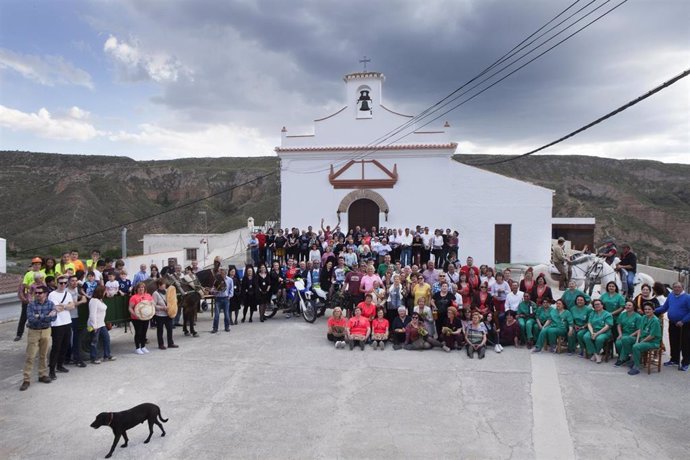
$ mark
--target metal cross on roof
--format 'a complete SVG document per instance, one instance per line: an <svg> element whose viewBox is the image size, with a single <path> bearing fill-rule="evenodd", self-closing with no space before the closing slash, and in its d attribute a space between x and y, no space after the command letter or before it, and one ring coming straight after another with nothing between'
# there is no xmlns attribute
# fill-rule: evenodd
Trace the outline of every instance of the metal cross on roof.
<svg viewBox="0 0 690 460"><path fill-rule="evenodd" d="M366 56L362 56L364 57L358 61L363 64L363 71L366 72L366 66L368 62L371 62L371 59Z"/></svg>

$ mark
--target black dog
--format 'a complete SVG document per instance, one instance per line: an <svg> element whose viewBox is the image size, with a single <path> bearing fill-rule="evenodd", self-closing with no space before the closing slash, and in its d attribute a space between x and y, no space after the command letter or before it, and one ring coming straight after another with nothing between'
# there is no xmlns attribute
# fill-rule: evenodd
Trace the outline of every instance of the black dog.
<svg viewBox="0 0 690 460"><path fill-rule="evenodd" d="M148 422L149 430L149 435L143 443L148 443L153 433L153 424L155 423L162 431L162 437L166 434L158 419L164 423L168 421L161 416L159 406L151 403L143 403L128 410L120 412L105 412L98 414L95 420L90 426L96 429L105 425L111 427L114 435L114 440L110 450L105 458L110 458L121 436L123 437L125 442L121 447L127 447L128 443L128 439L126 431L146 421Z"/></svg>

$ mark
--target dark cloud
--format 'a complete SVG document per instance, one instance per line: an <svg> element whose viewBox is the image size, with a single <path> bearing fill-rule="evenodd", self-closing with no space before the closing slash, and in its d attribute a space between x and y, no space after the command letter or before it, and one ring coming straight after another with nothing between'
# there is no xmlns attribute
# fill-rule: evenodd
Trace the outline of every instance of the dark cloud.
<svg viewBox="0 0 690 460"><path fill-rule="evenodd" d="M360 69L359 59L363 54L373 58L369 68L383 72L388 76L384 97L390 107L415 114L461 85L572 2L566 1L398 1L374 2L361 0L288 2L282 1L236 1L197 0L174 2L130 2L129 6L98 4L94 14L109 17L104 33L136 36L144 49L167 52L193 71L193 78L164 83L153 101L174 111L178 117L211 122L225 121L252 125L273 136L282 124L309 126L311 119L342 103L342 75ZM459 136L481 145L529 144L549 139L582 125L682 71L690 56L690 2L676 0L630 2L502 83L445 117L456 127ZM688 83L680 83L671 97L650 99L642 110L587 137L587 141L620 139L645 133L658 134L688 115L688 100L677 95L688 92ZM685 153L690 140L677 130L668 134L684 145Z"/></svg>

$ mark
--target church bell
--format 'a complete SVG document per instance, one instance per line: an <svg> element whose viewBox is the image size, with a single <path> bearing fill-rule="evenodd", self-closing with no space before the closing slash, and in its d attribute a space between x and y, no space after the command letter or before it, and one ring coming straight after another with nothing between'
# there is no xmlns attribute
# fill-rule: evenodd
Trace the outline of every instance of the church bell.
<svg viewBox="0 0 690 460"><path fill-rule="evenodd" d="M357 102L360 106L359 110L362 111L369 111L371 110L370 103L371 99L369 95L369 91L367 90L364 90L360 91L360 96Z"/></svg>

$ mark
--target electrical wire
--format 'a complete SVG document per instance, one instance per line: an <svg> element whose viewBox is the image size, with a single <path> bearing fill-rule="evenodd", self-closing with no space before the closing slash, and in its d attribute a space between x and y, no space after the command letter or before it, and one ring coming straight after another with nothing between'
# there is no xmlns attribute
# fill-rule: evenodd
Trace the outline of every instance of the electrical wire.
<svg viewBox="0 0 690 460"><path fill-rule="evenodd" d="M471 97L454 106L428 122L405 134L389 142L384 146L389 146L405 138L414 132L430 124L473 99L531 63L604 17L629 0L624 0L606 12L527 62ZM478 75L446 97L441 102L445 100L482 75L489 69L496 66L498 62L502 62L516 54L512 50L522 51L527 46L543 36L589 6L597 0L593 0L528 44L520 48L520 46L545 27L563 14L578 2L573 3L543 26L526 38L519 44ZM447 102L440 107L430 112L428 108L426 116L421 114L413 118L422 119L436 112L458 98L514 64L548 42L552 40L565 31L583 20L590 15L610 2L611 0L607 1L578 19L574 22L519 58L513 61L478 84ZM370 150L358 154L353 151L351 155L333 163L333 167L337 167L350 161L359 161L380 149L374 147ZM327 171L331 168L330 164L328 167L305 171L297 171L286 168L282 170L298 174L312 174ZM399 133L400 129L394 129L388 133ZM391 135L383 135L384 140L390 139ZM409 120L401 126L409 125Z"/></svg>
<svg viewBox="0 0 690 460"><path fill-rule="evenodd" d="M501 164L520 159L526 157L555 145L568 139L616 115L672 85L682 79L690 75L690 69L689 69L656 87L644 94L597 119L578 129L558 139L533 150L517 156L494 161L474 164L470 163L465 163L470 166L485 166Z"/></svg>

